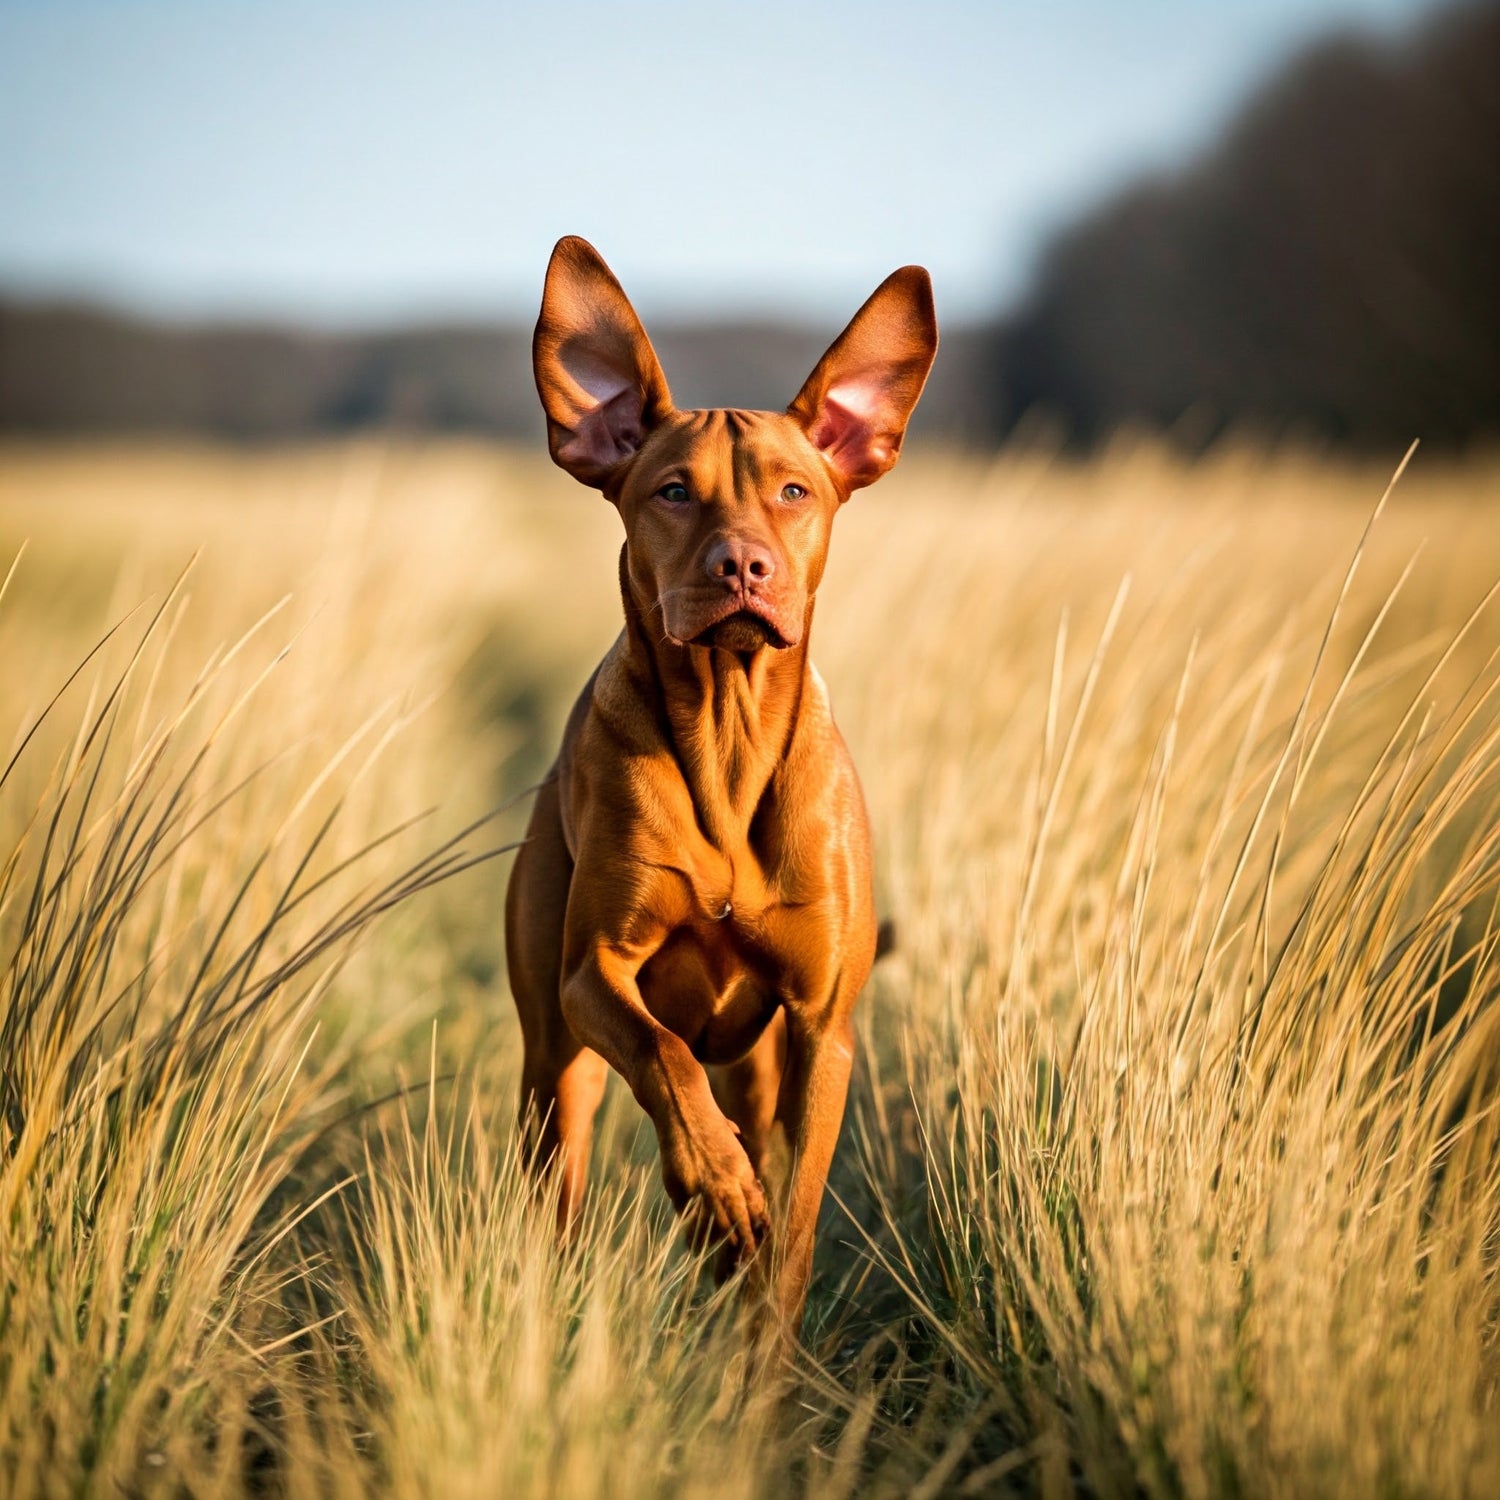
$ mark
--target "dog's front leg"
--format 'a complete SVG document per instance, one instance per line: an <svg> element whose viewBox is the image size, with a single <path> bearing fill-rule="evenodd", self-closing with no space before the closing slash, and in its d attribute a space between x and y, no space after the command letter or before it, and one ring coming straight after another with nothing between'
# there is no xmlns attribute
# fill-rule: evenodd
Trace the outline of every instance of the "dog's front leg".
<svg viewBox="0 0 1500 1500"><path fill-rule="evenodd" d="M792 1150L792 1170L785 1201L784 1219L777 1224L774 1284L771 1290L773 1309L782 1329L790 1336L798 1334L811 1275L815 1231L829 1171L842 1122L853 1061L854 1039L847 1007L829 1013L809 1014L803 1007L787 1007L788 1048L776 1113Z"/></svg>
<svg viewBox="0 0 1500 1500"><path fill-rule="evenodd" d="M563 1015L577 1039L603 1056L619 1072L657 1129L665 1189L696 1240L724 1239L742 1261L752 1255L767 1233L768 1223L764 1190L735 1131L714 1100L707 1074L684 1041L657 1021L644 1006L636 977L647 955L623 953L605 944L595 944L569 973L562 986Z"/></svg>

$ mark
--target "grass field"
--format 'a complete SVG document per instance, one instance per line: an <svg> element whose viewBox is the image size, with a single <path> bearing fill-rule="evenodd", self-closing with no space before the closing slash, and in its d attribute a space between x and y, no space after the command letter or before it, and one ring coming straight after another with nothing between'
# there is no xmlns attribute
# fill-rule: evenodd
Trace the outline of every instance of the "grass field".
<svg viewBox="0 0 1500 1500"><path fill-rule="evenodd" d="M648 1130L622 1088L606 1101L584 1234L563 1254L517 1170L512 1122L519 1052L497 916L524 801L473 827L544 769L568 703L616 628L614 513L535 457L469 446L357 446L257 454L186 448L0 450L0 579L0 736L0 1494L392 1496L1489 1495L1500 1493L1500 659L1500 463L1416 459L1371 527L1390 473L1229 450L1192 467L1126 444L1083 467L1014 452L987 463L919 454L840 516L813 643L872 805L881 904L900 932L861 1005L861 1056L823 1225L803 1353L779 1383L748 1385L730 1308L673 1235Z"/></svg>

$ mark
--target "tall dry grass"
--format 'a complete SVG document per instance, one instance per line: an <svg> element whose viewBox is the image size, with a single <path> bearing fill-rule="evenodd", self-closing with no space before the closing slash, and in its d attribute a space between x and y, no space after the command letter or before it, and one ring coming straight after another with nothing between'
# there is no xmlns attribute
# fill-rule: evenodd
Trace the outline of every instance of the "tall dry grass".
<svg viewBox="0 0 1500 1500"><path fill-rule="evenodd" d="M917 458L840 517L815 647L864 775L877 833L881 898L901 937L862 1006L862 1056L823 1230L803 1355L778 1385L748 1384L731 1313L672 1235L648 1136L621 1090L607 1100L586 1230L562 1253L517 1168L511 1119L518 1058L495 921L519 806L479 824L542 767L568 700L615 628L613 515L532 458L468 448L355 448L251 456L191 450L7 451L0 459L0 568L30 539L0 603L0 967L0 1489L10 1494L1476 1494L1500 1489L1497 1389L1497 679L1500 469L1416 463L1372 523L1388 475L1232 451L1187 469L1142 446L1078 468L1016 453L988 465Z"/></svg>

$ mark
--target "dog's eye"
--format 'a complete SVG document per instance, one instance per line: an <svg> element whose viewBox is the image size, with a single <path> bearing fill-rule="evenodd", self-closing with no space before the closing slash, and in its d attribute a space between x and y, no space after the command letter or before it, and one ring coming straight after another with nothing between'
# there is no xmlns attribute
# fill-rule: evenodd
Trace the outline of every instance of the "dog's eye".
<svg viewBox="0 0 1500 1500"><path fill-rule="evenodd" d="M657 493L658 497L674 505L686 503L689 499L689 495L685 486L679 482L670 482L662 487Z"/></svg>
<svg viewBox="0 0 1500 1500"><path fill-rule="evenodd" d="M808 492L806 488L797 483L791 483L784 486L781 492L781 499L790 502L795 502L805 498Z"/></svg>

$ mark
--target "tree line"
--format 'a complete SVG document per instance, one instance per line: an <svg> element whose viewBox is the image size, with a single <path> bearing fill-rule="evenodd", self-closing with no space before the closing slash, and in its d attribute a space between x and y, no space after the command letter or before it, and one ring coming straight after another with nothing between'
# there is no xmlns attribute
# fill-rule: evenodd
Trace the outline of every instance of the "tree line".
<svg viewBox="0 0 1500 1500"><path fill-rule="evenodd" d="M1454 448L1494 440L1500 427L1500 3L1487 0L1438 13L1406 38L1336 35L1296 58L1249 100L1213 148L1180 170L1134 183L1060 233L1043 253L1030 291L1016 308L981 325L948 329L913 435L988 446L1031 424L1085 448L1125 424L1159 431L1192 448L1230 431L1386 451L1412 439ZM0 433L192 432L245 440L274 440L373 426L535 438L540 432L525 327L447 326L362 334L317 333L293 328L161 325L90 307L0 303ZM749 322L652 328L682 404L783 405L833 329Z"/></svg>

